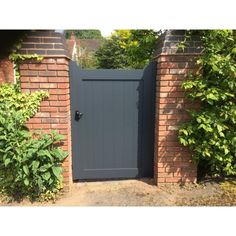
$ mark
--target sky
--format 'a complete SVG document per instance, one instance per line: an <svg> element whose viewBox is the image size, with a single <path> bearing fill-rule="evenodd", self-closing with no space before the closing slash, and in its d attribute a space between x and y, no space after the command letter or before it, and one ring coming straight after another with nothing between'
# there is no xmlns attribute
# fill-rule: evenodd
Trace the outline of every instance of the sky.
<svg viewBox="0 0 236 236"><path fill-rule="evenodd" d="M110 36L113 30L114 29L108 28L104 28L102 29L98 29L100 30L103 37L105 37Z"/></svg>

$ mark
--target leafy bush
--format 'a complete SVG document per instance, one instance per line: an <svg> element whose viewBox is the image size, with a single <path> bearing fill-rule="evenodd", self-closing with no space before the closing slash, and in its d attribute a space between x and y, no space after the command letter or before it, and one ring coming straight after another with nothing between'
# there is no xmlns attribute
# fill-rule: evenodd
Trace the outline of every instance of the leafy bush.
<svg viewBox="0 0 236 236"><path fill-rule="evenodd" d="M33 93L22 93L18 91L18 85L4 84L0 86L0 190L6 195L15 199L21 199L28 196L31 200L39 199L43 200L53 198L62 186L62 169L61 164L66 156L68 154L54 144L59 142L63 137L54 131L51 134L31 133L25 125L28 119L35 115L42 100L49 95L45 92L38 91Z"/></svg>
<svg viewBox="0 0 236 236"><path fill-rule="evenodd" d="M115 30L111 37L105 40L105 43L96 51L95 56L97 60L97 68L104 68L109 69L113 68L115 69L126 68L132 68L141 69L145 67L151 59L152 59L156 44L159 33L152 30Z"/></svg>
<svg viewBox="0 0 236 236"><path fill-rule="evenodd" d="M182 85L188 95L192 100L197 101L202 105L199 111L190 111L191 120L180 128L179 133L179 139L182 144L191 148L193 159L197 164L202 163L210 167L210 174L224 176L236 175L236 66L236 36L235 31L229 30L210 30L208 31L202 31L201 35L204 51L198 62L200 69L196 74L189 77Z"/></svg>

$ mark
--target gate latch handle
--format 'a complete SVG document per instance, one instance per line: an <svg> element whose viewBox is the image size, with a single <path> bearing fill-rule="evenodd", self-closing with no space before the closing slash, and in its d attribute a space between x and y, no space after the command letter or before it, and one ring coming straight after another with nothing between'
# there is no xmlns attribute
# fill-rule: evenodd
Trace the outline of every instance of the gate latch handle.
<svg viewBox="0 0 236 236"><path fill-rule="evenodd" d="M81 119L83 115L83 113L82 113L77 110L75 112L75 120L77 121Z"/></svg>

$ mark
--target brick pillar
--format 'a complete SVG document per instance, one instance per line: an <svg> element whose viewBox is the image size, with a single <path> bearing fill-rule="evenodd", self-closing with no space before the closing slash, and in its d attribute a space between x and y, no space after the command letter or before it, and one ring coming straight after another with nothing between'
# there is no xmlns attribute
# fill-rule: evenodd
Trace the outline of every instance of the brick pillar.
<svg viewBox="0 0 236 236"><path fill-rule="evenodd" d="M195 182L197 174L196 171L196 166L193 165L191 161L191 157L188 149L183 147L178 141L177 134L179 125L184 122L189 118L185 109L195 106L197 104L192 104L184 97L184 92L181 88L182 81L190 71L196 68L196 60L201 50L199 38L198 36L192 36L192 37L184 51L177 48L177 44L184 39L184 31L176 30L169 30L162 36L158 44L156 55L157 66L156 89L156 106L155 129L155 156L154 160L155 166L154 177L157 184L164 183L176 183Z"/></svg>
<svg viewBox="0 0 236 236"><path fill-rule="evenodd" d="M41 130L46 133L50 132L50 130L58 130L61 135L62 133L65 137L62 148L70 154L63 163L64 170L63 177L64 175L65 190L68 190L68 188L72 182L71 153L71 133L70 110L69 72L69 59L67 56L67 51L65 45L65 41L63 37L60 33L56 33L52 31L35 31L27 34L27 36L23 39L21 51L22 54L36 54L41 55L45 58L41 61L31 60L23 61L20 66L21 82L22 91L27 91L44 90L48 91L50 95L49 98L42 102L40 109L34 118L30 119L27 126L32 130Z"/></svg>
<svg viewBox="0 0 236 236"><path fill-rule="evenodd" d="M6 82L8 83L12 83L14 80L14 76L13 63L7 58L0 58L0 83Z"/></svg>

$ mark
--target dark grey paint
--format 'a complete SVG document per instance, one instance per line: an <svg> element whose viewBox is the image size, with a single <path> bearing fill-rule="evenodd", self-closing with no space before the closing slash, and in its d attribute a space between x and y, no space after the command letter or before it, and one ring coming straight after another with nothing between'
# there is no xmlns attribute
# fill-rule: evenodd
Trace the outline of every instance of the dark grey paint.
<svg viewBox="0 0 236 236"><path fill-rule="evenodd" d="M151 63L148 67L143 70L83 70L78 67L75 62L70 62L71 92L72 132L73 180L92 179L127 178L147 177L153 175L153 149L154 135L155 73L156 75L155 63ZM75 111L79 110L83 115L79 121L75 121Z"/></svg>

